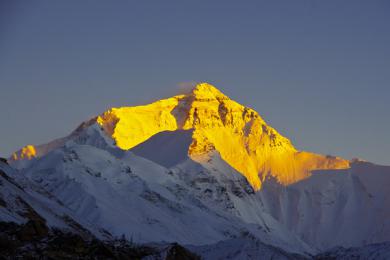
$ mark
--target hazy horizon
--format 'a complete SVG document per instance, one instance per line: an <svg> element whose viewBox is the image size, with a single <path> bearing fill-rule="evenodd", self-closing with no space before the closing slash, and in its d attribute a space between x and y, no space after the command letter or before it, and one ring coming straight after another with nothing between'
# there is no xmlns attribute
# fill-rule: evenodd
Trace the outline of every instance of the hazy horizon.
<svg viewBox="0 0 390 260"><path fill-rule="evenodd" d="M390 165L390 122L389 118L390 104L390 4L385 1L298 1L248 2L244 4L230 1L186 3L178 1L167 3L125 2L114 5L104 1L69 1L63 2L43 1L8 1L0 3L0 87L0 108L4 116L1 129L0 156L7 157L14 151L27 144L41 144L67 135L82 122L103 112L110 107L139 105L174 95L193 82L210 82L235 101L255 109L271 126L290 139L298 149L348 158L359 157L379 164Z"/></svg>

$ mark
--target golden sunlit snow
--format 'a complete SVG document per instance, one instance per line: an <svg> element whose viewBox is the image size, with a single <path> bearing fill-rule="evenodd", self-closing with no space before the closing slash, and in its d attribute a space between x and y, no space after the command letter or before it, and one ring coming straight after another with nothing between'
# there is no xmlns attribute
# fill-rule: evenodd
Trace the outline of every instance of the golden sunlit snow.
<svg viewBox="0 0 390 260"><path fill-rule="evenodd" d="M28 145L24 147L20 150L20 151L13 154L12 157L13 160L20 160L27 159L29 160L35 157L36 155L36 150L34 146L32 145Z"/></svg>
<svg viewBox="0 0 390 260"><path fill-rule="evenodd" d="M212 85L205 83L201 83L194 88L191 93L161 100L145 106L114 108L106 112L96 120L116 142L119 147L127 150L146 140L155 134L164 131L184 130L193 129L193 141L188 150L189 156L196 160L199 154L204 154L215 150L219 152L222 158L234 168L243 174L257 191L261 186L262 180L270 174L283 184L291 184L309 176L311 171L317 169L337 169L349 167L349 161L336 157L324 156L306 152L297 151L288 139L279 134L276 130L266 124L256 111L241 105L227 97Z"/></svg>

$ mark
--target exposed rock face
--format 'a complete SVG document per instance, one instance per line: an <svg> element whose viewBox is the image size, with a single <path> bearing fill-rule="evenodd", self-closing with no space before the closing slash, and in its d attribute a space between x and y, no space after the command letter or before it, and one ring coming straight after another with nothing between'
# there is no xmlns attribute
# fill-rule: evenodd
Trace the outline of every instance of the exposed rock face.
<svg viewBox="0 0 390 260"><path fill-rule="evenodd" d="M4 158L0 157L0 162L7 164L8 164L8 160Z"/></svg>

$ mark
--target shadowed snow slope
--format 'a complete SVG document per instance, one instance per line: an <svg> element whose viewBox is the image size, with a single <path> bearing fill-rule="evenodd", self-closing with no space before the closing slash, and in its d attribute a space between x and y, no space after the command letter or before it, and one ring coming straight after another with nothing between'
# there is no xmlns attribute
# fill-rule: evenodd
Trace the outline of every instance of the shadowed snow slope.
<svg viewBox="0 0 390 260"><path fill-rule="evenodd" d="M338 259L349 260L361 259L368 260L386 260L390 259L390 243L388 242L386 243L372 244L361 247L344 248L342 247L333 248L333 249L327 252L317 255L315 259L322 260Z"/></svg>
<svg viewBox="0 0 390 260"><path fill-rule="evenodd" d="M132 152L142 157L146 158L159 164L166 167L171 167L189 158L187 153L189 145L192 143L192 130L178 130L174 132L168 131L161 132L153 136L146 141L138 145L131 149Z"/></svg>

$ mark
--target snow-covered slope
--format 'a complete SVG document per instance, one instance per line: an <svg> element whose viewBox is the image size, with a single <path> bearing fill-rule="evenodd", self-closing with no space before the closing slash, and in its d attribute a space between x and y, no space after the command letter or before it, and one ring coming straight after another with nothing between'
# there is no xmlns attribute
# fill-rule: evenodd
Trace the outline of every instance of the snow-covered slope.
<svg viewBox="0 0 390 260"><path fill-rule="evenodd" d="M390 166L380 166L365 162L354 162L350 169L321 171L316 172L309 178L289 186L284 187L270 180L259 193L264 201L268 212L281 223L308 243L321 249L326 249L336 246L342 246L349 247L386 241L390 241L390 194L388 190L390 186Z"/></svg>
<svg viewBox="0 0 390 260"><path fill-rule="evenodd" d="M0 222L9 223L14 223L18 225L23 225L29 227L33 225L35 232L48 232L50 228L55 228L70 232L76 233L85 236L95 236L102 239L108 239L112 238L110 234L102 229L82 219L80 219L54 196L26 178L17 171L13 169L3 162L0 162Z"/></svg>
<svg viewBox="0 0 390 260"><path fill-rule="evenodd" d="M69 141L64 147L51 152L45 156L32 162L22 173L50 193L76 215L78 219L83 219L109 231L113 235L118 237L122 235L141 243L163 241L197 245L215 243L222 240L238 237L249 233L266 243L300 253L312 252L310 247L277 223L273 218L262 212L253 189L242 176L231 168L227 171L211 173L207 168L189 159L169 169L128 152L118 158L109 152L89 145L80 145ZM225 162L225 169L229 167ZM221 159L220 164L224 163Z"/></svg>

